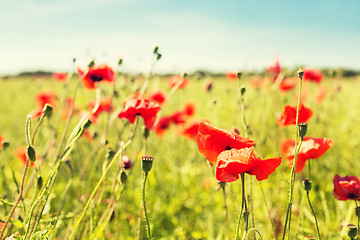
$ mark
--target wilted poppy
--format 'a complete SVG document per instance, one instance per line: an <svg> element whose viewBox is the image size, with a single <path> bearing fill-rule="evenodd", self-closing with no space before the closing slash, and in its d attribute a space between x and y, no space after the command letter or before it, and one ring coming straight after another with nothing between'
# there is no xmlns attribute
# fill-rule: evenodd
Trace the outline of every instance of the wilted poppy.
<svg viewBox="0 0 360 240"><path fill-rule="evenodd" d="M237 73L233 72L227 72L226 74L226 78L231 81L235 81L239 78L238 77Z"/></svg>
<svg viewBox="0 0 360 240"><path fill-rule="evenodd" d="M334 143L332 139L326 138L317 138L305 137L303 141L298 155L297 162L296 172L302 171L304 167L307 160L310 159L316 159L322 156L328 149L332 147ZM295 151L295 140L291 139L287 139L289 140L284 141L281 147L281 150L285 157L286 157L288 166L292 167Z"/></svg>
<svg viewBox="0 0 360 240"><path fill-rule="evenodd" d="M358 177L354 176L350 176L340 177L339 175L335 175L334 179L333 180L334 185L333 196L337 199L342 201L349 200L360 200L360 180Z"/></svg>
<svg viewBox="0 0 360 240"><path fill-rule="evenodd" d="M305 70L304 68L304 72L303 79L305 81L309 81L317 83L320 83L322 81L323 75L321 71L320 70L310 69L306 68Z"/></svg>
<svg viewBox="0 0 360 240"><path fill-rule="evenodd" d="M280 129L285 126L293 125L296 124L296 120L297 106L293 107L289 105L286 105L282 114L277 120L277 124ZM299 112L298 123L305 122L306 122L312 117L313 113L313 112L310 108L306 108L303 104L300 104L299 108Z"/></svg>
<svg viewBox="0 0 360 240"><path fill-rule="evenodd" d="M326 87L323 86L319 86L316 90L314 97L315 98L315 102L319 104L323 101L327 94L327 90Z"/></svg>
<svg viewBox="0 0 360 240"><path fill-rule="evenodd" d="M223 182L231 182L235 181L239 178L239 174L246 173L251 175L255 175L257 180L260 181L267 179L269 175L275 171L277 167L281 164L281 157L274 158L262 160L254 154L254 149L252 146L251 148L233 149L224 151L219 154L217 158L216 175L217 180Z"/></svg>
<svg viewBox="0 0 360 240"><path fill-rule="evenodd" d="M84 87L90 90L94 89L97 87L97 83L103 81L110 82L114 82L115 80L114 76L114 72L111 67L110 67L106 65L101 65L100 66L88 68L87 72L85 72L78 67L77 69L83 85L84 85Z"/></svg>
<svg viewBox="0 0 360 240"><path fill-rule="evenodd" d="M279 86L279 89L283 92L289 91L290 90L294 88L297 84L299 80L298 77L294 77L290 78L284 78L281 82Z"/></svg>
<svg viewBox="0 0 360 240"><path fill-rule="evenodd" d="M67 73L54 73L52 74L55 79L61 82L62 82L66 81L67 77Z"/></svg>
<svg viewBox="0 0 360 240"><path fill-rule="evenodd" d="M243 137L233 132L215 127L209 123L203 122L199 125L197 137L197 142L198 148L200 153L205 156L207 160L211 163L216 163L218 155L222 152L226 150L246 148L247 147L251 147L256 144L251 140L245 137Z"/></svg>
<svg viewBox="0 0 360 240"><path fill-rule="evenodd" d="M164 93L160 90L153 90L148 93L146 98L152 101L156 102L160 105L161 105L165 102L166 98L166 94Z"/></svg>
<svg viewBox="0 0 360 240"><path fill-rule="evenodd" d="M173 75L175 76L168 77L167 82L168 80L168 84L170 88L173 88L174 86L179 84L178 88L184 88L188 85L189 81L187 78L184 78L179 75Z"/></svg>
<svg viewBox="0 0 360 240"><path fill-rule="evenodd" d="M25 166L27 159L27 146L21 146L16 149L15 149L14 153L15 157L22 161L22 162ZM30 166L32 167L34 166L34 162L32 161L30 161ZM38 159L38 156L35 157Z"/></svg>
<svg viewBox="0 0 360 240"><path fill-rule="evenodd" d="M145 126L148 129L152 129L153 126L155 122L157 113L160 111L160 106L156 103L146 99L129 99L124 101L123 105L124 109L119 113L118 117L121 118L125 118L129 120L132 124L135 122L136 116L140 116L143 118Z"/></svg>

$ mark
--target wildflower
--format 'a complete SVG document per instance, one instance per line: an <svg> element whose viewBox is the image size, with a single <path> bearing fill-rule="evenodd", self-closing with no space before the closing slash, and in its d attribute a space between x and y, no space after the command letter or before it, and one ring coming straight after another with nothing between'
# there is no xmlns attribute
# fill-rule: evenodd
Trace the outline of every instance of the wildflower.
<svg viewBox="0 0 360 240"><path fill-rule="evenodd" d="M308 81L314 82L316 83L320 83L322 81L323 75L321 71L313 69L307 68L308 69L304 69L303 80Z"/></svg>
<svg viewBox="0 0 360 240"><path fill-rule="evenodd" d="M60 82L65 82L67 78L67 73L53 73L52 76L57 80Z"/></svg>
<svg viewBox="0 0 360 240"><path fill-rule="evenodd" d="M47 104L49 104L54 108L58 107L57 106L57 97L56 93L50 90L42 90L38 92L35 97L35 101L37 102L38 107L31 112L30 114L32 118L33 119L38 118L42 115L44 106Z"/></svg>
<svg viewBox="0 0 360 240"><path fill-rule="evenodd" d="M193 122L184 128L182 132L183 135L191 139L196 140L197 135L200 123L204 121L196 121L194 122Z"/></svg>
<svg viewBox="0 0 360 240"><path fill-rule="evenodd" d="M302 171L304 167L307 160L310 159L316 159L322 156L328 149L332 147L334 143L332 139L326 138L318 138L304 137L297 159L296 171L297 173ZM281 150L285 157L286 157L288 166L292 167L294 157L295 149L295 142L293 139L289 139L284 141L281 147Z"/></svg>
<svg viewBox="0 0 360 240"><path fill-rule="evenodd" d="M243 137L233 132L215 127L209 123L205 122L201 122L199 125L197 137L197 142L198 148L200 153L205 156L207 160L211 163L216 163L218 155L222 152L226 150L246 148L247 147L251 147L256 144L251 140L245 137Z"/></svg>
<svg viewBox="0 0 360 240"><path fill-rule="evenodd" d="M166 130L170 127L170 125L172 122L172 117L170 116L163 116L165 117L161 117L158 122L154 128L155 133L159 136L161 137L165 134Z"/></svg>
<svg viewBox="0 0 360 240"><path fill-rule="evenodd" d="M14 153L15 157L22 161L22 162L24 165L25 166L27 159L27 146L22 146L15 149ZM30 161L30 166L32 167L34 166L34 162L32 161ZM38 156L35 157L38 158Z"/></svg>
<svg viewBox="0 0 360 240"><path fill-rule="evenodd" d="M254 154L254 147L249 147L251 148L233 149L224 151L219 154L217 158L216 175L217 180L223 182L231 182L235 181L239 178L239 174L246 173L251 175L255 175L257 180L261 181L268 178L269 175L275 171L277 167L281 164L281 157L274 158L262 160Z"/></svg>
<svg viewBox="0 0 360 240"><path fill-rule="evenodd" d="M148 129L152 129L153 126L155 122L157 113L161 110L158 104L149 100L145 99L129 99L124 101L123 105L124 109L119 113L118 117L121 118L125 118L129 120L132 125L135 121L137 115L141 116L143 118L145 126Z"/></svg>
<svg viewBox="0 0 360 240"><path fill-rule="evenodd" d="M238 76L237 73L233 72L227 72L226 74L226 78L231 81L234 81L238 80Z"/></svg>
<svg viewBox="0 0 360 240"><path fill-rule="evenodd" d="M276 80L281 71L281 68L278 60L276 59L274 64L270 66L266 69L266 71L268 74L272 74L273 76L273 83Z"/></svg>
<svg viewBox="0 0 360 240"><path fill-rule="evenodd" d="M100 98L99 104L100 105L96 106L96 102L94 101L90 101L88 104L89 111L91 111L93 115L95 120L97 119L100 114L100 113L107 112L111 112L112 110L112 104L111 106L112 101L111 97L105 97L101 99ZM97 107L96 109L94 108Z"/></svg>
<svg viewBox="0 0 360 240"><path fill-rule="evenodd" d="M147 99L148 99L152 101L156 102L160 105L161 105L165 102L166 98L166 94L164 93L160 90L152 90L154 91L150 91L147 95Z"/></svg>
<svg viewBox="0 0 360 240"><path fill-rule="evenodd" d="M133 165L130 159L127 155L124 154L122 158L123 164L124 169L130 169L134 166Z"/></svg>
<svg viewBox="0 0 360 240"><path fill-rule="evenodd" d="M213 84L211 80L207 80L204 85L205 90L208 92L210 92L213 87Z"/></svg>
<svg viewBox="0 0 360 240"><path fill-rule="evenodd" d="M315 102L318 104L319 104L323 101L327 94L327 88L323 86L319 86L316 90L314 98L315 98Z"/></svg>
<svg viewBox="0 0 360 240"><path fill-rule="evenodd" d="M69 97L70 98L66 98L64 106L61 111L61 118L64 122L68 117L68 115L70 114L71 108L72 110L72 115L77 114L79 112L80 108L79 106L75 104L74 106L74 102L73 99Z"/></svg>
<svg viewBox="0 0 360 240"><path fill-rule="evenodd" d="M110 82L114 82L115 80L114 76L114 72L111 67L110 67L106 65L101 65L97 67L94 66L89 68L88 68L87 72L85 72L78 67L77 69L83 85L84 85L84 87L90 90L94 89L97 87L97 83L103 81Z"/></svg>
<svg viewBox="0 0 360 240"><path fill-rule="evenodd" d="M186 103L183 111L185 114L185 115L189 117L194 115L195 111L195 104L191 102L187 103Z"/></svg>
<svg viewBox="0 0 360 240"><path fill-rule="evenodd" d="M286 105L282 114L277 120L277 124L279 129L283 128L282 127L296 124L297 107L295 106L293 107L289 105ZM312 117L313 113L313 112L310 108L306 108L303 104L300 104L298 122L306 122Z"/></svg>
<svg viewBox="0 0 360 240"><path fill-rule="evenodd" d="M168 77L167 82L168 80L168 84L170 88L173 88L175 85L180 84L178 88L184 89L182 88L184 88L188 85L189 81L188 79L184 77L184 78L179 75L173 75L175 76ZM183 81L180 83L178 82Z"/></svg>
<svg viewBox="0 0 360 240"><path fill-rule="evenodd" d="M350 176L340 177L339 175L335 175L334 179L333 180L334 185L333 196L337 199L342 201L349 200L360 200L360 180L358 177L354 176Z"/></svg>
<svg viewBox="0 0 360 240"><path fill-rule="evenodd" d="M288 91L292 89L297 85L298 81L299 81L297 77L293 77L291 78L287 78L283 79L283 82L282 80L279 86L280 91L284 92Z"/></svg>

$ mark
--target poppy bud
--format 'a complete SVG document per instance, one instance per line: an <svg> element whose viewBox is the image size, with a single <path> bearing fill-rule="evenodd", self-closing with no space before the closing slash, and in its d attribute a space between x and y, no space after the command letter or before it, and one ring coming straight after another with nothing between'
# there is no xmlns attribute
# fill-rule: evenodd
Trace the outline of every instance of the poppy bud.
<svg viewBox="0 0 360 240"><path fill-rule="evenodd" d="M94 60L91 60L89 64L88 65L89 68L92 68L95 64Z"/></svg>
<svg viewBox="0 0 360 240"><path fill-rule="evenodd" d="M186 78L188 74L185 72L182 74L183 78Z"/></svg>
<svg viewBox="0 0 360 240"><path fill-rule="evenodd" d="M348 230L348 233L347 233L349 237L353 239L354 238L358 235L357 234L358 230L356 225L352 224L348 224L347 226Z"/></svg>
<svg viewBox="0 0 360 240"><path fill-rule="evenodd" d="M304 188L307 192L311 190L312 186L312 181L311 181L307 179L306 178L303 182L303 184Z"/></svg>
<svg viewBox="0 0 360 240"><path fill-rule="evenodd" d="M36 160L36 154L34 148L32 146L28 146L27 149L27 157L28 157L30 161L35 162Z"/></svg>
<svg viewBox="0 0 360 240"><path fill-rule="evenodd" d="M245 87L241 87L241 90L240 91L242 96L244 96L245 92L246 92L246 88Z"/></svg>
<svg viewBox="0 0 360 240"><path fill-rule="evenodd" d="M154 158L151 156L147 154L148 155L145 155L141 157L142 163L142 168L146 175L147 175L150 170L151 170Z"/></svg>
<svg viewBox="0 0 360 240"><path fill-rule="evenodd" d="M38 176L37 182L37 186L39 190L41 189L43 184L43 180L41 176L39 178Z"/></svg>
<svg viewBox="0 0 360 240"><path fill-rule="evenodd" d="M108 160L110 160L114 157L115 153L110 147L107 147L105 151L105 158Z"/></svg>
<svg viewBox="0 0 360 240"><path fill-rule="evenodd" d="M10 143L6 141L2 143L2 147L5 152L6 149L7 148L10 146Z"/></svg>
<svg viewBox="0 0 360 240"><path fill-rule="evenodd" d="M355 212L357 217L360 218L360 207L356 207Z"/></svg>
<svg viewBox="0 0 360 240"><path fill-rule="evenodd" d="M159 52L157 55L157 60L160 60L162 56Z"/></svg>
<svg viewBox="0 0 360 240"><path fill-rule="evenodd" d="M237 74L238 79L240 79L242 75L242 72L240 71L238 71Z"/></svg>
<svg viewBox="0 0 360 240"><path fill-rule="evenodd" d="M126 184L127 180L127 176L128 177L125 171L123 169L120 174L120 180L121 184Z"/></svg>
<svg viewBox="0 0 360 240"><path fill-rule="evenodd" d="M301 122L303 123L298 124L299 131L299 135L302 140L306 135L308 126L309 125L305 122Z"/></svg>
<svg viewBox="0 0 360 240"><path fill-rule="evenodd" d="M129 157L128 156L124 154L122 158L123 163L123 167L125 170L133 168L131 167L133 166L131 161Z"/></svg>
<svg viewBox="0 0 360 240"><path fill-rule="evenodd" d="M303 78L304 70L301 68L297 71L298 76L302 81Z"/></svg>
<svg viewBox="0 0 360 240"><path fill-rule="evenodd" d="M118 63L119 66L122 65L123 61L123 59L121 58L119 58Z"/></svg>
<svg viewBox="0 0 360 240"><path fill-rule="evenodd" d="M73 58L73 63L77 62L76 61L76 58Z"/></svg>
<svg viewBox="0 0 360 240"><path fill-rule="evenodd" d="M82 126L82 130L83 128L84 130L88 128L88 126L89 128L92 123L92 121L88 119L86 119Z"/></svg>
<svg viewBox="0 0 360 240"><path fill-rule="evenodd" d="M150 133L150 130L145 127L144 126L144 130L143 135L145 139L147 139Z"/></svg>
<svg viewBox="0 0 360 240"><path fill-rule="evenodd" d="M42 110L42 113L45 115L43 116L47 116L50 117L52 113L53 109L53 108L50 104L46 103Z"/></svg>
<svg viewBox="0 0 360 240"><path fill-rule="evenodd" d="M158 48L159 50L158 46L155 46L153 50L153 53L156 54L158 53Z"/></svg>

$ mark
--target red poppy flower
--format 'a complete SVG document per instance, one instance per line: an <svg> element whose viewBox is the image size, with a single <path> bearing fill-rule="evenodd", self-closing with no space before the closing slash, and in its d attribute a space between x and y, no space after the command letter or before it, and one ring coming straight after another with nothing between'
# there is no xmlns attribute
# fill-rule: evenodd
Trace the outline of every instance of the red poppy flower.
<svg viewBox="0 0 360 240"><path fill-rule="evenodd" d="M238 76L237 73L231 72L227 72L226 74L226 78L231 81L234 81L238 80Z"/></svg>
<svg viewBox="0 0 360 240"><path fill-rule="evenodd" d="M56 93L50 90L42 90L38 92L35 97L35 101L37 102L39 107L42 109L45 105L45 104L49 104L54 108L56 108L57 104L57 97Z"/></svg>
<svg viewBox="0 0 360 240"><path fill-rule="evenodd" d="M156 102L160 105L161 105L165 102L166 98L165 92L164 94L161 90L156 90L154 91L150 91L147 95L147 99L151 100L152 101Z"/></svg>
<svg viewBox="0 0 360 240"><path fill-rule="evenodd" d="M185 127L182 132L183 135L191 139L196 140L197 135L200 123L204 121L196 121L192 123Z"/></svg>
<svg viewBox="0 0 360 240"><path fill-rule="evenodd" d="M185 115L189 117L194 115L195 111L195 107L194 103L188 102L190 103L186 103L186 104L183 111L185 114Z"/></svg>
<svg viewBox="0 0 360 240"><path fill-rule="evenodd" d="M82 83L84 87L90 90L94 89L97 87L97 83L103 81L110 82L114 82L115 80L114 76L114 72L111 67L110 67L106 65L99 65L101 66L89 68L87 72L86 73L78 67L78 69L77 67L78 73L81 78Z"/></svg>
<svg viewBox="0 0 360 240"><path fill-rule="evenodd" d="M61 113L61 118L63 121L67 120L69 114L72 108L72 115L79 113L80 107L77 105L75 104L74 106L74 102L72 98L67 98L65 101L64 107L62 108Z"/></svg>
<svg viewBox="0 0 360 240"><path fill-rule="evenodd" d="M254 149L252 146L251 148L233 149L221 152L217 158L216 177L218 181L225 182L231 182L235 181L239 178L239 174L246 173L251 175L255 175L257 180L261 181L268 178L269 175L275 171L277 167L281 164L281 157L274 158L262 160L254 154Z"/></svg>
<svg viewBox="0 0 360 240"><path fill-rule="evenodd" d="M277 120L277 124L279 129L283 128L282 127L296 124L296 113L297 107L292 107L289 105L286 105L282 114ZM298 123L305 122L306 122L312 117L313 113L313 112L310 108L306 108L303 104L300 104L299 110L299 114Z"/></svg>
<svg viewBox="0 0 360 240"><path fill-rule="evenodd" d="M311 81L316 83L320 83L322 81L323 75L321 71L313 69L304 69L304 73L303 78L304 81Z"/></svg>
<svg viewBox="0 0 360 240"><path fill-rule="evenodd" d="M177 124L175 125L185 123L185 112L183 111L174 111L176 112L172 113L169 117L172 123Z"/></svg>
<svg viewBox="0 0 360 240"><path fill-rule="evenodd" d="M274 64L270 66L266 69L266 72L273 75L273 81L275 81L280 73L281 72L281 68L278 60L276 59Z"/></svg>
<svg viewBox="0 0 360 240"><path fill-rule="evenodd" d="M112 101L111 97L103 97L105 98L101 98L99 104L96 109L94 109L96 106L96 102L94 101L90 101L88 104L89 112L90 110L96 119L100 114L100 113L104 112L108 112L112 111L112 104L111 106Z"/></svg>
<svg viewBox="0 0 360 240"><path fill-rule="evenodd" d="M218 155L222 152L226 150L246 148L247 147L252 147L255 143L251 140L245 137L243 137L235 133L230 131L217 128L206 122L202 122L199 126L197 137L197 142L198 148L200 153L205 156L207 160L211 163L216 163Z"/></svg>
<svg viewBox="0 0 360 240"><path fill-rule="evenodd" d="M259 88L263 86L264 84L264 79L260 78L259 78L255 80L252 80L250 83L251 86L255 88Z"/></svg>
<svg viewBox="0 0 360 240"><path fill-rule="evenodd" d="M55 79L61 82L62 82L66 81L67 77L67 73L54 73L52 74Z"/></svg>
<svg viewBox="0 0 360 240"><path fill-rule="evenodd" d="M126 118L131 122L129 123L134 123L136 118L138 115L142 117L144 121L145 127L148 129L152 129L156 119L156 115L160 110L160 108L158 104L149 100L145 99L129 99L124 101L123 105L124 109L119 113L118 117L121 118Z"/></svg>
<svg viewBox="0 0 360 240"><path fill-rule="evenodd" d="M22 161L22 162L24 165L25 166L27 159L27 153L26 155L27 150L27 146L21 146L16 149L15 149L14 153L15 157ZM32 167L34 166L34 162L30 161L30 166ZM38 156L36 156L36 159L38 159Z"/></svg>
<svg viewBox="0 0 360 240"><path fill-rule="evenodd" d="M327 94L327 90L326 87L323 86L319 86L316 91L315 94L315 101L318 105L319 104L323 101Z"/></svg>
<svg viewBox="0 0 360 240"><path fill-rule="evenodd" d="M167 82L168 80L168 84L170 88L173 88L175 85L180 84L178 88L184 88L188 85L189 81L187 78L184 78L179 75L173 75L175 76L168 77ZM182 81L181 82L181 83L178 82Z"/></svg>
<svg viewBox="0 0 360 240"><path fill-rule="evenodd" d="M284 80L280 83L279 88L282 92L284 92L288 91L292 89L297 85L298 81L299 81L297 77L291 77L293 78L288 78L282 79Z"/></svg>
<svg viewBox="0 0 360 240"><path fill-rule="evenodd" d="M328 149L332 147L334 143L332 139L326 138L317 138L305 137L302 144L298 155L297 162L296 172L302 171L304 167L307 160L310 159L315 159L321 157ZM284 141L281 147L282 152L288 161L287 160L288 167L292 167L294 157L295 149L295 142L293 139L289 139Z"/></svg>
<svg viewBox="0 0 360 240"><path fill-rule="evenodd" d="M360 200L360 180L358 177L354 176L350 176L340 177L339 175L335 175L334 180L333 178L334 187L333 196L337 199L342 201L349 200Z"/></svg>
<svg viewBox="0 0 360 240"><path fill-rule="evenodd" d="M157 135L161 137L165 134L166 131L170 126L173 121L172 116L163 116L165 117L161 117L158 122L154 128L154 130Z"/></svg>

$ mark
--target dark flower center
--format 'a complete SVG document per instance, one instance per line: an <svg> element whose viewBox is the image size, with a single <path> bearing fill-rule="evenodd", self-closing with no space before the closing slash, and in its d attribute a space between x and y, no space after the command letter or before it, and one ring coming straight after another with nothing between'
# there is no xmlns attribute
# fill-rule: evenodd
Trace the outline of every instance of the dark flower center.
<svg viewBox="0 0 360 240"><path fill-rule="evenodd" d="M352 199L356 199L360 196L355 195L357 194L352 193L348 193L348 197Z"/></svg>
<svg viewBox="0 0 360 240"><path fill-rule="evenodd" d="M227 150L231 150L232 149L228 144L225 149Z"/></svg>
<svg viewBox="0 0 360 240"><path fill-rule="evenodd" d="M91 80L95 82L99 82L103 80L104 79L100 76L92 75L90 75Z"/></svg>

